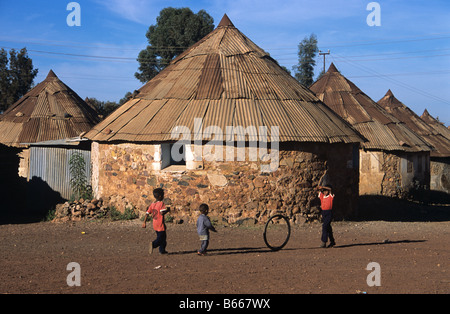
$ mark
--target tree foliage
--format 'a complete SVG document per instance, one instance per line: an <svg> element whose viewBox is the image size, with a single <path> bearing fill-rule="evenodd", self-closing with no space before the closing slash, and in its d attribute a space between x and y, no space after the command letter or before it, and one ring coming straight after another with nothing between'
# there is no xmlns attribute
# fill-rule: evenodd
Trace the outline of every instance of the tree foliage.
<svg viewBox="0 0 450 314"><path fill-rule="evenodd" d="M33 69L32 59L28 56L26 48L22 48L19 52L12 48L9 52L9 59L8 57L8 53L3 47L0 51L0 112L6 110L7 108L18 100L29 91L33 84L34 79L38 72L38 69Z"/></svg>
<svg viewBox="0 0 450 314"><path fill-rule="evenodd" d="M195 14L188 8L180 8L178 9L169 7L162 10L157 18L157 25L151 25L146 34L149 45L139 53L137 60L140 64L138 70L135 74L135 77L144 83L154 77L170 63L176 56L201 39L214 29L214 20L204 9Z"/></svg>
<svg viewBox="0 0 450 314"><path fill-rule="evenodd" d="M122 105L132 97L132 93L131 92L127 92L118 102L114 101L101 101L94 97L86 97L85 101L90 105L96 109L98 113L103 117L101 118L105 118L114 111Z"/></svg>
<svg viewBox="0 0 450 314"><path fill-rule="evenodd" d="M309 37L305 37L298 45L298 53L299 63L293 67L296 79L302 84L308 88L314 81L313 79L314 75L314 67L316 64L315 58L318 51L317 38L315 34L311 34Z"/></svg>

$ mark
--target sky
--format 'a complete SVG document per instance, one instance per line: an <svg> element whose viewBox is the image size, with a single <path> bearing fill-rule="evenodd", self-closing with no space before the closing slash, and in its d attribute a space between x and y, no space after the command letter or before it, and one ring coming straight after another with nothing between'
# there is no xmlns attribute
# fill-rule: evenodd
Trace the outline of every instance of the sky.
<svg viewBox="0 0 450 314"><path fill-rule="evenodd" d="M325 57L325 69L333 62L340 72L376 102L390 89L397 98L420 116L426 108L433 117L450 126L450 0L383 0L377 1L355 0L204 0L143 0L75 1L79 6L80 25L68 26L67 17L76 12L67 0L20 0L14 1L0 0L0 47L7 50L26 47L34 65L39 71L35 79L35 85L45 79L50 69L65 83L82 97L94 97L100 100L118 101L128 92L140 88L143 84L133 76L138 69L137 54L149 44L145 35L150 25L156 24L156 19L162 9L168 7L180 8L188 7L195 13L203 9L213 17L216 27L225 13L237 28L282 65L291 70L298 62L298 44L313 33L317 36L319 49L330 54ZM316 75L323 69L323 56L317 56Z"/></svg>

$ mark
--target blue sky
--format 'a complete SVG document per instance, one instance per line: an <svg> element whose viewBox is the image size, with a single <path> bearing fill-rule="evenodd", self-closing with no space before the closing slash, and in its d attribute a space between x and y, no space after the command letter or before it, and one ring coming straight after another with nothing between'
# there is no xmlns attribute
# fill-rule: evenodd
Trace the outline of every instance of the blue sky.
<svg viewBox="0 0 450 314"><path fill-rule="evenodd" d="M147 46L145 34L149 26L156 23L156 18L164 7L190 7L195 13L204 8L214 19L214 25L218 24L224 13L228 15L235 26L280 63L290 69L297 63L297 45L305 37L313 33L317 35L320 49L331 52L326 59L326 69L332 61L341 72L374 100L378 101L390 88L396 97L419 115L426 109L448 126L450 121L450 2L446 0L392 0L376 1L380 6L380 26L368 26L366 19L371 12L366 8L371 1L359 0L234 0L144 0L76 1L81 6L81 26L68 27L66 20L71 11L65 10L69 1L58 0L50 1L12 1L0 0L0 46L7 49L27 47L35 68L40 69L34 83L42 81L51 68L68 85L82 97L95 97L101 100L118 101L126 92L136 90L144 84L133 78L139 64L135 60L140 50ZM317 58L316 75L323 67L323 58Z"/></svg>

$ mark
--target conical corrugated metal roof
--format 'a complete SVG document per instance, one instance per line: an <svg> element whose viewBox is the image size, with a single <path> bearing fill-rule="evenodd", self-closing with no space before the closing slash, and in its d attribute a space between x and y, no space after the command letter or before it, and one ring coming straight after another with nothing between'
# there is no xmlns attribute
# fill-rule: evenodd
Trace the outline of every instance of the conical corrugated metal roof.
<svg viewBox="0 0 450 314"><path fill-rule="evenodd" d="M313 84L310 88L325 104L347 121L369 141L362 144L365 149L372 149L392 151L430 151L431 148L427 142L409 128L402 122L389 113L364 93L352 82L343 76L336 68L334 64L331 64L327 72L318 80Z"/></svg>
<svg viewBox="0 0 450 314"><path fill-rule="evenodd" d="M378 104L382 106L387 111L401 121L405 123L408 127L419 135L429 144L435 148L430 154L433 157L450 157L450 139L446 138L444 134L435 129L428 123L427 123L410 109L395 97L391 90L388 90L385 96L378 101Z"/></svg>
<svg viewBox="0 0 450 314"><path fill-rule="evenodd" d="M51 69L45 80L38 84L15 103L8 108L0 118L0 143L10 146L18 147L27 146L22 143L33 143L51 140L55 140L79 136L81 133L89 131L99 120L96 110L87 104L72 90L59 79Z"/></svg>
<svg viewBox="0 0 450 314"><path fill-rule="evenodd" d="M202 118L203 128L214 126L221 128L225 139L236 140L231 134L225 134L227 127L267 127L270 136L270 127L279 126L279 141L318 142L332 143L339 142L359 142L364 139L347 123L321 102L311 91L300 84L284 70L271 57L237 29L226 15L215 30L174 59L171 64L141 88L136 95L91 130L86 136L94 141L161 142L177 140L171 137L171 130L177 126L186 126L192 133L191 141L194 137L194 118ZM257 140L257 138L247 135L246 140Z"/></svg>
<svg viewBox="0 0 450 314"><path fill-rule="evenodd" d="M421 119L425 121L427 123L434 129L445 137L450 140L450 129L446 127L445 126L444 124L429 114L429 113L426 108L421 116Z"/></svg>

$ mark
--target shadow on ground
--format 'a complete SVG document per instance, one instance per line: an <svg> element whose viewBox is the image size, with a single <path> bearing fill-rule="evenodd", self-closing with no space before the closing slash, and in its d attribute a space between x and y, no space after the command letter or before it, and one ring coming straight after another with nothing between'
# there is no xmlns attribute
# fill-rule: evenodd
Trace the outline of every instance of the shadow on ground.
<svg viewBox="0 0 450 314"><path fill-rule="evenodd" d="M450 221L450 194L436 191L428 191L428 195L420 200L407 200L382 196L368 195L360 196L358 210L356 214L348 220L357 221L388 221L411 222L429 222Z"/></svg>

